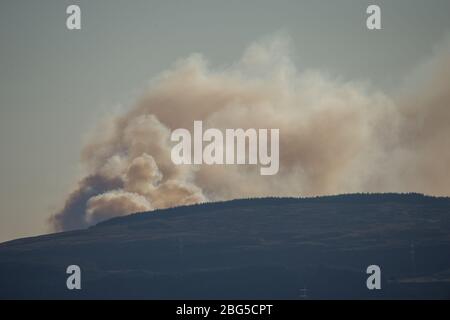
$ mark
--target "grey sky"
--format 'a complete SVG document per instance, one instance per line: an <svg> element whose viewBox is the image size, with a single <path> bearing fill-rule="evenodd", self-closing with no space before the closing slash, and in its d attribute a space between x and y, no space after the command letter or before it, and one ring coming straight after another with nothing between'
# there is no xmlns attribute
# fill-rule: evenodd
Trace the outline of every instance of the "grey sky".
<svg viewBox="0 0 450 320"><path fill-rule="evenodd" d="M103 115L118 110L119 105L127 105L152 78L172 64L177 59L195 52L203 53L214 66L225 67L238 59L246 46L262 37L281 31L289 34L293 41L294 59L299 69L317 68L350 80L365 80L388 92L412 70L429 56L433 50L450 32L450 0L418 0L360 1L356 0L228 1L153 1L135 0L43 1L2 0L0 14L0 241L47 232L46 218L61 206L81 170L79 166L79 153L84 136ZM383 31L368 31L365 26L365 10L369 3L381 5ZM79 4L82 11L82 31L68 31L65 26L65 9L70 4Z"/></svg>

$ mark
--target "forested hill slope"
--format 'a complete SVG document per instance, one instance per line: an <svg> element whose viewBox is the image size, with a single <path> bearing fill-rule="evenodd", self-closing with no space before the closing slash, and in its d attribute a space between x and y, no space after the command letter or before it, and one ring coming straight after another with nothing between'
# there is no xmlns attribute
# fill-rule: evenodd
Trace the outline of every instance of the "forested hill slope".
<svg viewBox="0 0 450 320"><path fill-rule="evenodd" d="M289 198L272 198L239 200L190 206L137 214L109 220L87 229L16 240L0 244L0 298L147 298L152 299L221 298L330 299L363 298L450 298L450 199L429 197L416 194L357 194L299 199ZM366 286L366 268L370 265L381 266L382 290L368 290ZM82 290L68 290L66 286L66 267L77 264L81 269Z"/></svg>

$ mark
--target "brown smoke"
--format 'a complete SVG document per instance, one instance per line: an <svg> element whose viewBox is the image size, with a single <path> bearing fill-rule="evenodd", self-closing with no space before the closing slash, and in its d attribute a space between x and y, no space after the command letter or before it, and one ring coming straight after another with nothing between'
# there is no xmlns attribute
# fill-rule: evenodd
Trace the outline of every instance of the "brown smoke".
<svg viewBox="0 0 450 320"><path fill-rule="evenodd" d="M241 60L228 70L212 71L203 57L194 55L176 63L174 67L159 76L140 100L129 111L105 122L82 151L82 158L88 173L68 199L63 209L50 219L57 230L79 228L107 218L128 213L202 202L245 197L274 196L303 196L358 192L416 191L431 194L450 195L450 125L450 48L445 46L423 70L416 75L417 80L393 98L357 82L345 82L332 79L314 71L298 72L291 62L283 41L276 40L250 46ZM178 128L192 129L194 120L202 120L206 128L280 128L280 171L275 176L260 176L258 166L234 165L175 166L170 159L171 143L169 139L171 131Z"/></svg>

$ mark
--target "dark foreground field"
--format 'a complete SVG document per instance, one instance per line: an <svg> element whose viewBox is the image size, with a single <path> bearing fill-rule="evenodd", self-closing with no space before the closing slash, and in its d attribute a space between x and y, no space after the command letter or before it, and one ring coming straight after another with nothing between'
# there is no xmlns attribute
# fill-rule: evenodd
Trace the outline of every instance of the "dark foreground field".
<svg viewBox="0 0 450 320"><path fill-rule="evenodd" d="M405 195L387 194L382 195L354 195L301 199L273 199L239 200L171 209L132 215L107 221L89 229L17 240L0 244L0 298L85 298L214 299L218 298L249 299L320 299L381 298L396 299L401 298L450 299L450 198L434 198L413 194ZM380 265L382 273L382 290L371 291L366 288L366 267L373 264ZM82 289L70 291L66 288L66 267L73 264L80 265L82 272Z"/></svg>

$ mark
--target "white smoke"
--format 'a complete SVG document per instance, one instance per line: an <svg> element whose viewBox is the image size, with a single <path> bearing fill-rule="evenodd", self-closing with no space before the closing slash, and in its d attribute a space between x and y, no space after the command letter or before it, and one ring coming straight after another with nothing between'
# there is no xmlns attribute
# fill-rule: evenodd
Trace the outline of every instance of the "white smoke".
<svg viewBox="0 0 450 320"><path fill-rule="evenodd" d="M449 165L450 161L450 47L443 47L418 76L414 90L403 90L394 98L360 83L335 80L316 71L299 72L291 61L286 41L274 40L250 45L239 62L227 70L215 70L210 68L205 58L197 54L180 61L157 78L140 100L125 113L111 119L99 129L83 150L82 157L88 173L79 183L78 188L69 196L63 209L51 218L54 227L59 230L78 228L111 217L128 213L202 202L247 197L276 196L303 196L358 192L416 191L433 194L450 195ZM205 127L222 129L231 128L280 128L280 172L273 176L260 176L256 166L230 165L175 166L170 159L171 143L169 139L171 131L180 128L192 128L194 120L202 120Z"/></svg>

